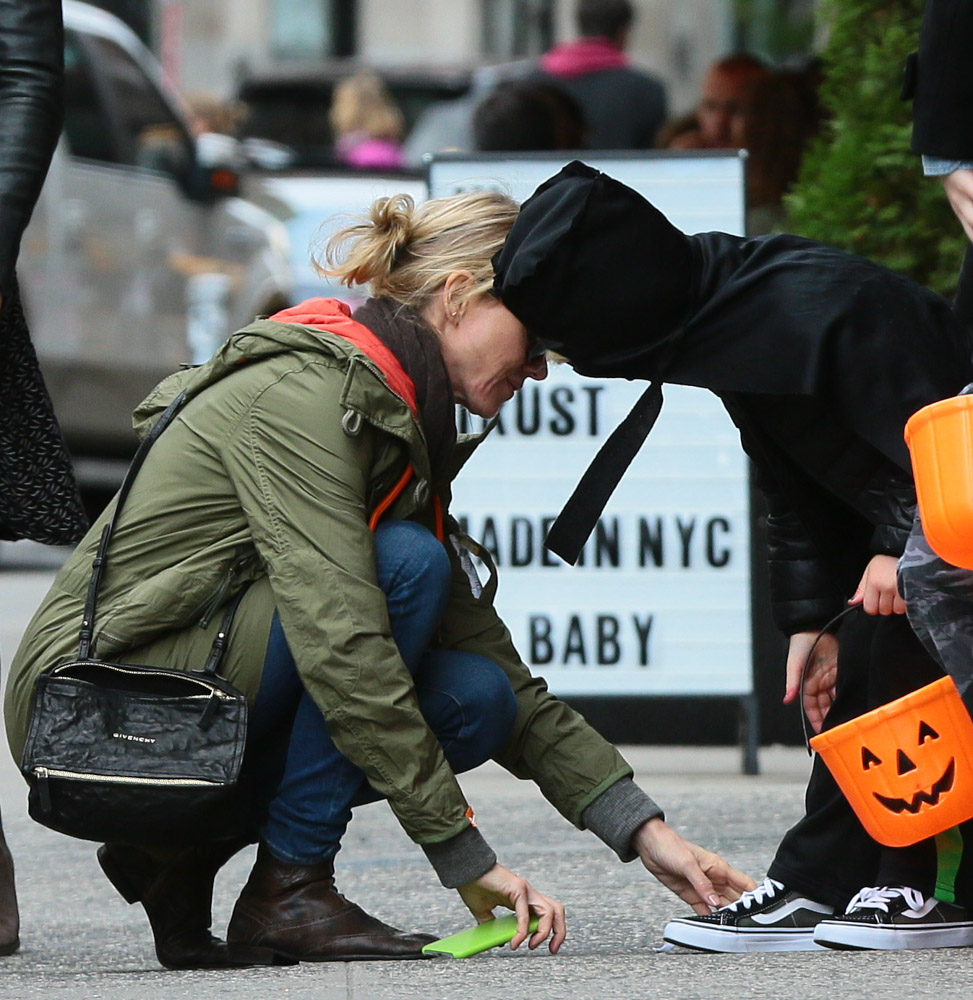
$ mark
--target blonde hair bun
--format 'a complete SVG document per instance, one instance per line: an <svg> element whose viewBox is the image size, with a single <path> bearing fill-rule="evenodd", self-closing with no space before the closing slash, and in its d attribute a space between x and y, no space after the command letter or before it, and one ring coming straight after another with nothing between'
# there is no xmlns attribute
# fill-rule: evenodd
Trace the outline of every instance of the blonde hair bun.
<svg viewBox="0 0 973 1000"><path fill-rule="evenodd" d="M367 218L341 230L328 241L325 252L326 267L315 264L320 272L337 277L347 286L366 285L381 288L385 277L394 269L397 259L410 243L413 229L412 221L415 208L413 199L408 194L399 194L391 197L379 198L372 204ZM372 294L384 294L376 290Z"/></svg>
<svg viewBox="0 0 973 1000"><path fill-rule="evenodd" d="M473 276L467 298L484 293L493 285L492 256L501 248L519 210L517 202L499 191L474 191L415 204L411 196L404 193L376 200L366 216L335 233L327 243L323 262L315 261L316 270L348 286L367 285L371 295L390 297L421 311L452 272L469 271Z"/></svg>

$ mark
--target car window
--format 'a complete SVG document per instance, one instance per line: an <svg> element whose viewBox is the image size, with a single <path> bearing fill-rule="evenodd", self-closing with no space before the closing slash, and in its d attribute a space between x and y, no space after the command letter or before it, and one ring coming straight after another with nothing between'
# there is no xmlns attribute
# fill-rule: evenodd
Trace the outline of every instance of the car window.
<svg viewBox="0 0 973 1000"><path fill-rule="evenodd" d="M65 36L65 134L69 149L74 156L106 162L116 162L117 158L112 138L108 116L100 99L86 54L77 33L68 31Z"/></svg>
<svg viewBox="0 0 973 1000"><path fill-rule="evenodd" d="M177 119L157 88L130 54L111 40L93 36L88 39L94 61L110 95L111 109L120 130L118 161L126 165L159 171L181 180L187 179L193 163L191 140L182 123Z"/></svg>

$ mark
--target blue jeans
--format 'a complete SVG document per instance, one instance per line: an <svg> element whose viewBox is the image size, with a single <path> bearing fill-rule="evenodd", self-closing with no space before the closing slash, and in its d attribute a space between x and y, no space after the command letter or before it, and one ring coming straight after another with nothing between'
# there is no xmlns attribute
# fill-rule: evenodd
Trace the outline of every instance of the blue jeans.
<svg viewBox="0 0 973 1000"><path fill-rule="evenodd" d="M506 675L493 662L475 654L427 648L444 611L450 580L450 565L442 545L428 530L412 522L400 521L379 525L374 537L378 584L386 595L392 635L414 681L420 711L441 744L447 761L456 774L477 766L493 756L509 735L516 712L515 698ZM320 710L303 688L278 617L274 615L259 692L249 724L248 755L256 765L251 773L258 801L267 804L259 835L277 858L299 864L315 864L336 854L354 806L380 798L368 784L362 771L337 751Z"/></svg>

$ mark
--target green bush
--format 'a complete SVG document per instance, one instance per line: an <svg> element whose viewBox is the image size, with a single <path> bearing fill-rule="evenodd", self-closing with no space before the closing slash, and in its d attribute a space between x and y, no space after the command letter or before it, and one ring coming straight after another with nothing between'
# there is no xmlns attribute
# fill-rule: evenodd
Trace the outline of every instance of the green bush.
<svg viewBox="0 0 973 1000"><path fill-rule="evenodd" d="M920 158L910 150L911 104L900 99L902 72L907 54L917 47L923 0L823 0L821 13L830 31L823 55L825 76L820 96L830 118L806 151L799 178L786 200L791 231L878 261L948 296L954 292L965 239L937 180L923 177Z"/></svg>

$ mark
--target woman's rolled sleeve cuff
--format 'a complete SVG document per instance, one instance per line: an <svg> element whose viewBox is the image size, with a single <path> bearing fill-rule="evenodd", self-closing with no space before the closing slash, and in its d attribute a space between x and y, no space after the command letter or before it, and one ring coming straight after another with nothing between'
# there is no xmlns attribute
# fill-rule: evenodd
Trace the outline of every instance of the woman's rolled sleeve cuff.
<svg viewBox="0 0 973 1000"><path fill-rule="evenodd" d="M633 834L647 821L655 817L664 818L663 810L630 778L623 778L611 786L584 809L581 817L584 828L589 829L617 854L621 861L628 862L637 858L637 853L631 845Z"/></svg>
<svg viewBox="0 0 973 1000"><path fill-rule="evenodd" d="M948 159L922 154L922 163L925 176L944 176L960 169L966 170L973 169L973 161Z"/></svg>
<svg viewBox="0 0 973 1000"><path fill-rule="evenodd" d="M476 828L471 826L452 838L437 843L420 845L437 874L443 886L447 888L457 888L483 875L497 863L497 856Z"/></svg>

